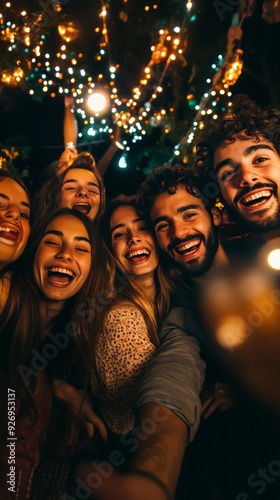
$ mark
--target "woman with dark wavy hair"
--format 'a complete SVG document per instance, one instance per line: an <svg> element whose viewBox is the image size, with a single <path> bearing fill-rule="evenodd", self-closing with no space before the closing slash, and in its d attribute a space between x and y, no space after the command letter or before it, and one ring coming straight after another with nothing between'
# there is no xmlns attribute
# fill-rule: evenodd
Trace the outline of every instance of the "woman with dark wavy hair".
<svg viewBox="0 0 280 500"><path fill-rule="evenodd" d="M48 428L52 401L51 383L56 375L86 389L89 379L89 371L92 364L90 349L90 335L88 319L79 306L83 305L99 279L100 262L98 260L96 248L97 241L91 221L83 214L77 211L68 209L60 209L46 218L38 225L31 235L25 257L26 276L22 279L23 285L18 296L19 305L24 305L25 296L30 297L31 309L20 309L16 318L10 316L5 307L1 317L1 358L3 355L2 371L3 387L10 390L14 396L13 401L14 423L17 439L15 443L15 480L19 498L29 498L34 472L38 466L41 455L41 449L45 442ZM5 444L1 449L1 462L5 473L8 466L8 450ZM48 441L49 447L55 449L52 432ZM2 477L1 481L5 484L6 480Z"/></svg>

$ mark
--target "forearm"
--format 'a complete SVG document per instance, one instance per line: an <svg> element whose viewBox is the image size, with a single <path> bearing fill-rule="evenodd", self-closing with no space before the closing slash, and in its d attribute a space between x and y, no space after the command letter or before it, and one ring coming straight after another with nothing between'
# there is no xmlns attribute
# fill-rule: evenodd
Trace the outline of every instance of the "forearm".
<svg viewBox="0 0 280 500"><path fill-rule="evenodd" d="M177 415L167 408L155 403L151 403L141 406L138 412L136 420L136 436L139 440L139 446L132 458L131 469L137 471L145 471L151 474L157 478L165 485L172 496L174 495L186 446L188 441L188 430L187 426Z"/></svg>
<svg viewBox="0 0 280 500"><path fill-rule="evenodd" d="M77 122L75 117L74 108L74 100L72 100L68 99L65 103L63 127L64 144L65 148L67 148L67 144L71 144L72 143L75 147L77 142L78 128Z"/></svg>

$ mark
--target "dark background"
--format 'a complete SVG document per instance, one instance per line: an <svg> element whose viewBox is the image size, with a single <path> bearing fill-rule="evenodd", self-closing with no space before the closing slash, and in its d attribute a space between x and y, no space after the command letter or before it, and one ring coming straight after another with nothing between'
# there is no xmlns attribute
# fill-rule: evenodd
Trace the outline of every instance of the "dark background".
<svg viewBox="0 0 280 500"><path fill-rule="evenodd" d="M159 165L168 160L170 150L181 138L183 133L190 127L195 111L186 105L186 94L193 93L198 104L207 87L206 78L213 75L210 71L212 63L216 61L218 54L225 54L227 43L227 33L232 20L232 16L238 7L238 2L233 0L216 1L203 0L193 2L193 8L196 18L186 29L186 45L184 56L187 64L173 67L164 82L165 90L161 104L167 107L175 103L174 132L167 146L163 141L161 127L151 127L146 139L135 146L128 155L128 166L125 170L118 167L118 161L122 152L116 154L105 175L105 182L108 195L112 196L120 192L133 193L147 173L147 165ZM122 0L113 0L106 3L108 10L107 22L111 56L112 60L120 64L118 85L121 97L129 98L132 94L131 89L138 84L144 67L150 59L150 48L152 43L157 43L158 31L161 27L180 24L186 11L186 2L182 0L161 0L144 3L148 5L158 4L157 10L144 14L142 1L130 0L126 3ZM29 170L27 181L32 189L36 189L38 179L43 168L59 157L63 146L63 97L52 99L47 95L41 95L39 100L31 98L24 86L12 87L1 85L0 90L0 144L17 135L23 135L26 139L26 143L31 147L29 157L25 162ZM242 26L243 34L241 45L244 63L243 71L236 85L231 88L233 94L246 93L262 105L280 106L280 23L267 23L262 14L264 1L256 0L253 15L245 19ZM80 29L80 35L77 44L83 50L89 69L94 77L98 70L94 58L100 39L94 32L94 27L101 24L98 17L101 7L101 2L83 0L61 0L64 15L77 23ZM95 141L79 147L80 151L84 149L90 150L98 161L110 145L110 138L100 137ZM39 2L20 0L20 6L40 10ZM50 38L55 44L58 36L54 27L50 26ZM121 13L125 11L128 17L124 23Z"/></svg>

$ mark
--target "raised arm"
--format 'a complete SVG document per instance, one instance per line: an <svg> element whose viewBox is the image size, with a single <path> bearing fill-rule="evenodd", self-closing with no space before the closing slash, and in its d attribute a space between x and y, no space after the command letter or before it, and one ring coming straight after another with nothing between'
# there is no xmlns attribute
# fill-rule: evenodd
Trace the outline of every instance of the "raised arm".
<svg viewBox="0 0 280 500"><path fill-rule="evenodd" d="M67 167L71 165L76 158L78 154L76 147L78 131L78 127L74 111L74 100L72 96L64 96L64 115L63 128L64 146L64 150L61 155L59 159L58 166L58 173L62 173Z"/></svg>

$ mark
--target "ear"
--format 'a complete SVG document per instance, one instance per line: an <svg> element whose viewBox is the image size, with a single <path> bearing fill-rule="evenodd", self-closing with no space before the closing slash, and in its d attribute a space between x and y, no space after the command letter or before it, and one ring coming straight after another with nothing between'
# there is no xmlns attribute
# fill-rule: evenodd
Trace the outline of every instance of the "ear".
<svg viewBox="0 0 280 500"><path fill-rule="evenodd" d="M222 223L222 212L217 207L213 207L211 210L213 223L214 223L214 226L220 226Z"/></svg>

